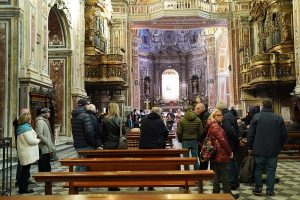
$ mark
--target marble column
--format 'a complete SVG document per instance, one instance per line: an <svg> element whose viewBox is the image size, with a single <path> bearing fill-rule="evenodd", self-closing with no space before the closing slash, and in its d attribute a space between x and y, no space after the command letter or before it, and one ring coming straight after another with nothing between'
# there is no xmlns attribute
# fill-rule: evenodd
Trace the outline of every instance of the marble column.
<svg viewBox="0 0 300 200"><path fill-rule="evenodd" d="M139 66L138 46L138 43L137 30L133 30L131 31L132 35L132 51L130 51L131 55L131 63L133 72L132 76L133 80L132 95L132 99L131 101L134 108L140 108L140 101L141 103L140 96L140 91ZM130 71L129 73L131 73Z"/></svg>
<svg viewBox="0 0 300 200"><path fill-rule="evenodd" d="M211 34L206 37L206 38L208 46L207 57L207 68L208 80L207 85L208 83L208 105L214 107L216 106L217 102L217 87L218 85L216 77L215 56L215 38L213 34Z"/></svg>

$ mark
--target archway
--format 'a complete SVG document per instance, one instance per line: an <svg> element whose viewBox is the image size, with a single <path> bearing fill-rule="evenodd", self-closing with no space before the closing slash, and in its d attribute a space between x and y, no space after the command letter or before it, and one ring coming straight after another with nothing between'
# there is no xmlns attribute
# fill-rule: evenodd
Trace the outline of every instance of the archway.
<svg viewBox="0 0 300 200"><path fill-rule="evenodd" d="M162 97L164 101L168 102L173 101L177 101L179 98L179 76L177 72L175 70L171 69L166 69L162 74Z"/></svg>
<svg viewBox="0 0 300 200"><path fill-rule="evenodd" d="M48 62L50 74L50 77L53 83L53 87L55 90L55 103L54 103L56 114L55 121L55 125L56 133L63 134L67 133L67 123L68 116L67 102L70 100L67 98L69 91L68 73L70 64L70 57L71 53L67 51L70 47L69 25L66 18L64 12L58 9L56 3L50 10L48 18Z"/></svg>

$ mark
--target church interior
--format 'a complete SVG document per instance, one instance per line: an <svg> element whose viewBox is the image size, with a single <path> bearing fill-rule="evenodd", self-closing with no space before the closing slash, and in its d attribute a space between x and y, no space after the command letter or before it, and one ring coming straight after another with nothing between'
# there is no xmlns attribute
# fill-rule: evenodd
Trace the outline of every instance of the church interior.
<svg viewBox="0 0 300 200"><path fill-rule="evenodd" d="M121 106L122 116L134 109L147 110L154 106L159 106L166 111L170 109L181 109L186 105L193 105L197 102L201 102L213 109L218 102L223 102L229 107L234 106L240 117L244 117L247 112L260 107L262 98L269 97L275 102L273 106L275 113L282 115L286 122L290 122L293 114L293 107L299 105L299 47L300 23L298 19L300 14L298 1L284 0L168 0L161 1L149 0L25 0L21 1L0 0L0 37L1 101L0 106L1 136L6 137L12 136L12 122L22 108L30 108L33 118L37 109L43 107L49 107L52 111L51 125L57 137L71 137L70 114L79 99L84 98L95 104L100 113L106 110L108 102L115 101Z"/></svg>
<svg viewBox="0 0 300 200"><path fill-rule="evenodd" d="M222 101L228 108L234 107L239 118L244 118L248 112L260 111L263 98L273 99L273 112L282 116L286 124L293 122L294 111L300 104L300 0L295 0L0 0L0 138L11 137L13 146L15 145L13 120L19 115L21 108L29 108L32 116L32 124L34 128L38 109L47 107L51 110L50 125L56 143L72 140L71 119L71 112L76 108L78 100L85 99L94 104L99 114L106 113L109 102L116 102L120 108L121 116L125 119L127 114L135 109L147 112L154 106L162 108L164 112L181 109L189 105L193 106L200 102L206 105L207 109L213 109ZM297 161L279 162L279 172L282 177L291 179L278 187L278 199L298 199L300 195L296 188L299 184L299 166ZM258 199L250 197L251 191L246 185L242 185L239 191L242 199ZM44 186L40 184L35 187L38 194L44 194ZM53 167L58 171L64 169L56 162ZM56 194L66 194L61 185ZM75 156L67 146L68 152L60 154ZM205 189L212 189L211 185L204 185ZM13 195L18 193L13 189Z"/></svg>

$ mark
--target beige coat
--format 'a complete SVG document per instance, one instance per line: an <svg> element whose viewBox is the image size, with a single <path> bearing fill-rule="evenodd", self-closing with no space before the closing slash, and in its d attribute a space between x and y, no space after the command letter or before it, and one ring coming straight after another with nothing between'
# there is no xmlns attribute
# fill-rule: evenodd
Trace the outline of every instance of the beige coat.
<svg viewBox="0 0 300 200"><path fill-rule="evenodd" d="M36 120L36 129L37 137L42 140L41 141L39 144L39 148L40 148L42 154L46 154L48 153L55 152L55 146L53 142L52 143L52 138L51 134L50 125L48 120L42 116L38 116Z"/></svg>

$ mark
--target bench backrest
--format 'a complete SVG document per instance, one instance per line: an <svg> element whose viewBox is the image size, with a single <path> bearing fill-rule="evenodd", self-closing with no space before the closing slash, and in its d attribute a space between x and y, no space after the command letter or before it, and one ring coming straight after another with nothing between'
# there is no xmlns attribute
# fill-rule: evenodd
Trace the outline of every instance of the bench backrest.
<svg viewBox="0 0 300 200"><path fill-rule="evenodd" d="M75 195L77 196L71 195L55 195L49 196L45 195L25 196L12 196L6 197L4 196L0 198L3 200L41 200L39 199L48 200L75 200L73 199L82 200L87 200L98 199L102 200L106 199L123 200L139 199L148 200L177 200L181 199L198 200L233 200L233 198L231 194L149 194L142 193L138 194L91 194Z"/></svg>
<svg viewBox="0 0 300 200"><path fill-rule="evenodd" d="M195 163L195 158L171 157L167 157L163 158L64 158L59 160L63 166L69 166L69 171L73 171L73 167L78 165L83 166L88 166L88 171L154 171L161 170L159 171L168 170L180 170L182 165L191 165Z"/></svg>
<svg viewBox="0 0 300 200"><path fill-rule="evenodd" d="M188 149L131 149L121 150L117 149L115 150L81 150L77 153L82 156L92 158L104 158L123 157L181 157L182 154L188 153Z"/></svg>

